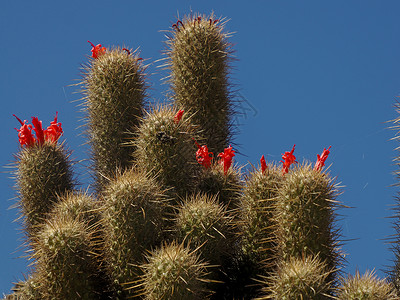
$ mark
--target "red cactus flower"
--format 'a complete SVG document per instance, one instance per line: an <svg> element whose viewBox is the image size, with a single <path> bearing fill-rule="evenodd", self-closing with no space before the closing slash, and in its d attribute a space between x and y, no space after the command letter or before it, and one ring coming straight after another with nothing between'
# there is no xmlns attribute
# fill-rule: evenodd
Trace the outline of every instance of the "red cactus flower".
<svg viewBox="0 0 400 300"><path fill-rule="evenodd" d="M330 153L329 149L332 147L330 145L328 149L324 149L321 155L317 154L317 161L314 167L315 172L316 171L320 171L325 164L325 162L328 157Z"/></svg>
<svg viewBox="0 0 400 300"><path fill-rule="evenodd" d="M39 121L37 117L32 117L32 123L34 127L34 132L35 130L37 142L40 144L43 144L44 142L44 132L42 126L42 121Z"/></svg>
<svg viewBox="0 0 400 300"><path fill-rule="evenodd" d="M42 127L42 122L36 117L32 117L33 128L31 124L26 124L26 119L23 123L16 115L14 115L17 119L21 125L21 129L16 129L18 132L19 141L21 146L25 146L29 147L34 145L36 143L40 145L47 141L55 144L63 133L63 131L60 123L57 122L58 112L57 112L55 117L50 126L44 131ZM32 132L32 128L36 134L36 139Z"/></svg>
<svg viewBox="0 0 400 300"><path fill-rule="evenodd" d="M226 175L232 163L232 159L235 155L235 151L233 151L231 145L223 150L225 151L217 155L221 158L219 162L224 165L224 174Z"/></svg>
<svg viewBox="0 0 400 300"><path fill-rule="evenodd" d="M87 41L91 44L92 48L91 50L92 54L92 57L96 59L101 55L105 53L106 52L106 48L104 46L103 48L101 44L96 45L96 46L92 43L89 41Z"/></svg>
<svg viewBox="0 0 400 300"><path fill-rule="evenodd" d="M267 166L266 161L264 156L263 154L260 160L262 173L263 175L264 173L267 168Z"/></svg>
<svg viewBox="0 0 400 300"><path fill-rule="evenodd" d="M196 146L197 144L198 149L196 153L196 158L197 162L203 166L207 169L211 166L211 164L213 157L213 153L208 151L208 147L206 145L200 146L195 140Z"/></svg>
<svg viewBox="0 0 400 300"><path fill-rule="evenodd" d="M297 163L296 158L293 154L293 153L295 149L295 144L290 152L286 151L282 156L283 161L280 161L283 163L282 172L284 174L288 173L289 168L291 164L296 163Z"/></svg>
<svg viewBox="0 0 400 300"><path fill-rule="evenodd" d="M50 142L55 143L57 142L59 138L63 133L62 127L61 126L62 124L58 122L57 123L58 113L57 111L53 122L52 120L51 125L44 131L45 139Z"/></svg>
<svg viewBox="0 0 400 300"><path fill-rule="evenodd" d="M14 128L18 131L19 142L22 148L25 145L29 147L33 145L35 143L35 139L32 133L32 125L26 124L27 121L25 119L23 123L15 114L13 116L18 120L21 125L20 129L18 129Z"/></svg>
<svg viewBox="0 0 400 300"><path fill-rule="evenodd" d="M180 121L183 115L184 111L185 110L179 110L174 117L174 123L178 124Z"/></svg>

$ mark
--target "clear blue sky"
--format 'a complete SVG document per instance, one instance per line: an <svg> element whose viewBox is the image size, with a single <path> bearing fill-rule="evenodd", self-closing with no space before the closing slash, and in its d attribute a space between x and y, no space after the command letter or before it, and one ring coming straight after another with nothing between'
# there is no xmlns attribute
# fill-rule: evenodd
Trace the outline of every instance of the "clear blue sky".
<svg viewBox="0 0 400 300"><path fill-rule="evenodd" d="M65 133L64 138L76 161L87 158L81 131L78 127L81 123L76 100L80 98L77 88L70 86L80 80L80 65L86 62L91 50L87 40L107 46L122 45L141 49L141 56L151 64L148 70L151 87L149 92L153 100L162 101L167 86L161 84L159 79L165 75L153 62L162 57L164 34L161 30L168 30L178 14L182 15L191 12L211 13L228 18L227 30L235 32L232 39L237 60L233 64L232 81L246 100L242 107L245 113L237 119L242 125L235 140L240 146L236 162L244 165L249 161L256 164L263 153L270 160L280 160L280 154L297 144L295 154L299 160L314 160L324 147L332 146L327 163L332 163L331 172L343 186L339 201L354 208L342 210L339 225L343 230L343 239L349 240L343 248L347 255L346 273L376 268L380 277L393 257L385 240L393 233L389 217L394 213L389 209L395 203L394 196L398 188L390 187L396 181L391 173L395 170L392 160L398 143L390 140L394 134L385 122L396 117L393 107L396 97L400 95L400 2L395 0L377 1L364 0L310 1L204 1L97 1L3 1L0 12L0 76L1 166L9 165L18 149L15 114L24 120L36 115L48 125L57 110ZM22 238L19 222L12 222L19 215L16 209L7 209L15 202L13 184L7 169L1 174L0 225L0 294L9 292L12 281L22 277L27 265L22 252L18 250ZM84 187L90 182L81 164L77 174Z"/></svg>

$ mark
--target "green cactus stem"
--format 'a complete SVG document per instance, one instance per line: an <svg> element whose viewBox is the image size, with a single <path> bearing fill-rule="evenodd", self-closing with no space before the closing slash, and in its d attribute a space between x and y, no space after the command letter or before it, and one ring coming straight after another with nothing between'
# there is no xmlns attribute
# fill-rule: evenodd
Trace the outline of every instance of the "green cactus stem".
<svg viewBox="0 0 400 300"><path fill-rule="evenodd" d="M55 203L58 202L58 196L67 191L71 191L74 186L74 182L69 158L69 154L62 145L46 141L42 144L37 143L31 146L21 148L20 152L16 155L16 186L18 191L22 213L25 217L25 223L28 234L31 235L37 230L36 227L44 221L46 214L50 212Z"/></svg>
<svg viewBox="0 0 400 300"><path fill-rule="evenodd" d="M271 163L265 170L254 168L246 177L246 184L243 190L243 195L240 200L239 217L239 228L242 235L241 247L244 255L257 264L261 263L264 265L273 264L276 253L276 243L274 235L276 228L274 221L274 217L276 206L278 191L284 179L280 171L277 166Z"/></svg>
<svg viewBox="0 0 400 300"><path fill-rule="evenodd" d="M97 255L94 253L97 246L93 229L89 228L86 223L68 216L60 216L47 221L35 237L33 245L34 252L33 257L37 262L36 266L38 274L38 280L40 287L40 291L44 299L58 299L62 300L77 299L100 299L101 291L96 290L96 284L95 280L98 269Z"/></svg>
<svg viewBox="0 0 400 300"><path fill-rule="evenodd" d="M284 260L294 257L303 257L303 255L318 255L321 260L326 263L329 269L334 269L338 268L342 260L339 250L338 231L335 227L336 208L338 207L338 203L335 199L338 192L331 177L326 173L313 170L310 164L306 163L294 168L285 175L285 179L279 191L276 209L275 224L277 224L276 237L278 245L279 256ZM330 278L335 276L335 272L332 272Z"/></svg>
<svg viewBox="0 0 400 300"><path fill-rule="evenodd" d="M143 263L145 251L149 251L161 243L163 235L165 213L167 205L164 193L155 179L133 169L129 169L117 178L111 181L105 189L103 193L104 208L102 212L105 235L105 254L107 266L112 277L120 287L120 294L132 295L135 291L131 288L132 284L128 284L135 281L141 273L137 265Z"/></svg>
<svg viewBox="0 0 400 300"><path fill-rule="evenodd" d="M256 299L302 300L304 299L313 300L324 300L333 299L329 295L332 288L328 278L331 272L327 265L317 257L308 257L310 256L301 258L291 257L287 260L280 261L277 266L276 270L273 275L266 280L263 291L266 295Z"/></svg>
<svg viewBox="0 0 400 300"><path fill-rule="evenodd" d="M231 61L231 45L227 40L230 35L224 31L225 20L215 20L213 14L209 17L198 15L186 17L172 26L171 35L167 41L168 49L166 53L167 57L167 65L170 71L170 81L174 95L173 96L176 105L195 112L193 123L200 125L207 144L212 152L218 153L228 146L231 136L232 119L233 111L229 80L228 80L230 69L229 65Z"/></svg>
<svg viewBox="0 0 400 300"><path fill-rule="evenodd" d="M142 115L142 110L146 96L145 76L144 72L145 68L136 52L132 52L126 49L115 48L102 50L101 55L97 54L84 69L83 92L85 96L84 106L88 123L87 133L92 147L92 154L96 176L97 189L101 190L104 184L108 182L107 178L114 177L118 169L124 169L131 165L132 148L126 146L127 139L131 137L131 133L139 123L139 119Z"/></svg>
<svg viewBox="0 0 400 300"><path fill-rule="evenodd" d="M392 300L399 299L395 292L394 286L390 283L389 283L384 279L379 279L375 276L374 272L367 271L362 277L358 271L354 276L350 275L345 278L340 278L341 286L337 290L337 299L342 300Z"/></svg>
<svg viewBox="0 0 400 300"><path fill-rule="evenodd" d="M145 300L201 300L208 299L209 292L206 290L205 285L207 274L207 264L200 261L198 254L180 244L174 242L170 244L166 244L161 248L155 250L148 255L148 263L141 266L144 273L142 280L142 294Z"/></svg>
<svg viewBox="0 0 400 300"><path fill-rule="evenodd" d="M233 224L233 217L227 212L225 207L218 203L215 196L209 196L205 194L195 194L185 200L179 208L176 217L175 230L178 240L194 250L200 247L199 254L201 258L213 264L222 265L222 258L232 252L235 240Z"/></svg>
<svg viewBox="0 0 400 300"><path fill-rule="evenodd" d="M132 142L136 149L134 157L138 168L155 176L163 187L170 189L169 193L172 195L177 194L182 197L184 197L193 190L195 177L199 169L195 159L196 147L193 138L197 138L197 128L192 124L191 115L185 112L178 121L175 117L179 110L165 106L159 106L154 108L151 112L147 112L146 115L138 129L137 138Z"/></svg>
<svg viewBox="0 0 400 300"><path fill-rule="evenodd" d="M231 209L237 209L239 204L239 198L241 197L242 183L239 169L233 167L228 170L226 174L224 174L224 167L219 163L212 163L209 168L202 168L202 172L200 172L197 178L196 190L200 192L205 193L211 196L216 196L219 202L224 205Z"/></svg>

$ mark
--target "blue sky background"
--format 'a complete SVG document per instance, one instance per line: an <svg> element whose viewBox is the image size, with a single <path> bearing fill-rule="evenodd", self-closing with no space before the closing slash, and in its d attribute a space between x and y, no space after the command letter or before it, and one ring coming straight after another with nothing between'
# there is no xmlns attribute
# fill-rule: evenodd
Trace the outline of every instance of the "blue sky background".
<svg viewBox="0 0 400 300"><path fill-rule="evenodd" d="M241 124L235 140L240 146L236 162L257 164L261 155L265 154L268 160L280 160L282 154L296 144L295 154L300 162L304 159L315 160L324 147L332 146L327 163L331 165L331 174L344 186L339 201L354 208L341 210L342 217L338 223L343 231L343 239L348 240L343 247L348 263L344 271L354 273L357 267L361 272L375 267L380 278L393 257L386 240L394 233L389 217L394 213L389 209L395 204L394 195L398 189L390 186L396 182L392 172L396 169L392 162L398 142L390 141L395 132L387 129L390 124L386 122L396 117L393 105L400 94L400 2L395 0L377 1L362 0L358 1L339 0L333 1L209 1L3 1L0 10L0 109L1 131L0 165L7 166L13 161L13 155L18 149L17 132L13 129L20 126L11 114L27 120L36 115L48 125L57 110L65 132L64 138L75 160L87 159L85 142L78 127L82 125L76 102L81 96L72 85L80 80L80 65L86 62L91 48L87 40L107 46L122 45L141 49L141 55L150 65L148 69L150 88L149 93L153 101L162 101L168 86L159 82L165 74L153 62L162 57L164 34L161 30L168 30L178 14L183 15L191 11L209 14L213 10L217 17L228 17L227 31L235 32L231 39L237 60L233 63L232 82L240 89L235 97L247 99L241 105L243 114L236 118ZM13 281L22 278L27 266L23 251L18 250L22 236L19 223L14 221L18 214L17 209L7 209L15 202L13 184L7 169L3 168L0 181L1 188L0 205L0 293L8 293ZM84 187L90 182L82 163L77 168L78 176Z"/></svg>

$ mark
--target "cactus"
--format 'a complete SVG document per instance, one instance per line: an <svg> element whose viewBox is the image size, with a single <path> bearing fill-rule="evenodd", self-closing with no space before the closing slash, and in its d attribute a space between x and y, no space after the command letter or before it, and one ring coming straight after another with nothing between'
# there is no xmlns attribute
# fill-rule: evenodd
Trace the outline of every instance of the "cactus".
<svg viewBox="0 0 400 300"><path fill-rule="evenodd" d="M13 290L13 294L7 295L4 300L40 300L42 296L40 293L39 289L39 285L36 278L34 277L29 277L25 279L25 280L17 282L12 289Z"/></svg>
<svg viewBox="0 0 400 300"><path fill-rule="evenodd" d="M374 275L374 272L367 271L362 277L358 271L354 276L349 275L348 277L340 279L342 285L338 288L337 295L337 299L342 300L394 300L399 298L396 294L393 286L385 280L379 279Z"/></svg>
<svg viewBox="0 0 400 300"><path fill-rule="evenodd" d="M184 300L188 299L199 300L207 299L208 292L205 287L205 282L207 274L207 264L200 261L197 253L183 246L182 244L172 243L154 251L148 257L148 263L141 266L144 274L142 281L143 289L142 293L145 299L150 300Z"/></svg>
<svg viewBox="0 0 400 300"><path fill-rule="evenodd" d="M338 268L341 262L341 257L338 251L338 231L334 228L335 222L335 209L337 205L335 198L338 192L332 180L327 173L319 171L313 169L309 163L298 166L285 175L285 179L278 193L278 198L274 223L277 224L276 237L278 245L278 254L284 261L292 257L303 257L303 255L318 255L321 260L326 263L328 268L335 270ZM333 279L335 272L332 272L328 279Z"/></svg>
<svg viewBox="0 0 400 300"><path fill-rule="evenodd" d="M105 233L104 237L105 241L104 250L106 263L111 276L120 287L120 295L124 291L127 295L131 295L135 291L131 289L132 284L128 284L135 281L141 273L137 266L144 261L144 253L161 244L165 214L166 199L161 188L157 183L154 178L146 176L146 174L133 169L129 169L116 179L110 182L104 191L103 202L104 200L104 207L102 211L103 223Z"/></svg>
<svg viewBox="0 0 400 300"><path fill-rule="evenodd" d="M131 149L125 145L134 129L138 125L146 96L144 77L144 67L137 53L124 48L107 49L103 47L101 53L93 47L93 58L84 70L83 90L85 97L84 105L88 122L88 134L92 150L96 180L98 190L102 189L103 185L108 182L107 178L113 178L118 169L124 169L131 165Z"/></svg>
<svg viewBox="0 0 400 300"><path fill-rule="evenodd" d="M341 279L342 286L337 288L342 260L336 227L337 189L333 179L323 168L331 148L324 149L313 168L308 162L295 166L294 147L282 155L282 170L273 162L267 164L262 157L260 166L243 174L243 166L232 165L235 152L230 144L233 134L230 121L234 112L229 80L231 49L224 27L225 21L193 14L174 24L168 43L167 59L173 103L148 108L146 96L145 69L137 53L124 48L108 48L92 45L92 58L85 68L83 76L84 110L88 121L87 132L92 151L96 193L90 194L76 190L68 152L63 144L57 144L63 130L56 117L46 130L37 118L32 119L33 126L19 120L18 136L21 147L16 157L16 184L29 238L32 267L25 280L18 282L7 299L145 299L149 300L208 299L326 299L330 298L349 299L351 293L361 291L363 297L371 290L380 294L371 299L396 299L392 286L399 287L398 261L391 275L391 284L375 278L372 273Z"/></svg>
<svg viewBox="0 0 400 300"><path fill-rule="evenodd" d="M242 238L241 247L244 255L248 256L252 261L267 264L272 261L276 251L276 244L274 236L276 225L274 225L274 212L276 205L279 187L281 186L284 179L277 167L271 163L264 171L260 169L255 169L246 177L246 185L243 190L243 195L240 202L240 211L239 209L241 231L243 235Z"/></svg>
<svg viewBox="0 0 400 300"><path fill-rule="evenodd" d="M224 174L223 167L220 163L214 163L208 168L204 168L198 175L196 186L196 190L200 192L205 193L211 196L217 196L219 202L225 205L230 209L237 209L238 207L239 199L241 195L242 183L240 174L239 170L234 168L230 168L226 174Z"/></svg>
<svg viewBox="0 0 400 300"><path fill-rule="evenodd" d="M197 132L196 128L192 123L191 116L185 112L179 119L175 118L179 111L166 106L160 106L154 108L151 112L147 112L146 115L137 131L137 137L132 142L136 149L134 156L138 169L148 172L157 178L161 185L166 188L171 189L170 194L172 195L176 194L185 197L194 187L194 181L198 168L195 158L195 145L193 138L197 138Z"/></svg>
<svg viewBox="0 0 400 300"><path fill-rule="evenodd" d="M287 260L283 260L278 263L277 268L273 275L269 278L265 288L263 289L267 296L258 299L302 300L303 299L315 300L332 299L329 295L331 289L330 282L327 280L332 270L329 269L326 264L317 257L312 257L308 256L300 258L296 257L291 257ZM342 298L346 300L350 298Z"/></svg>
<svg viewBox="0 0 400 300"><path fill-rule="evenodd" d="M228 145L231 138L231 118L233 114L233 107L230 92L230 85L228 81L231 46L227 40L229 34L224 32L224 20L216 20L213 15L209 17L202 15L187 16L173 25L173 29L167 43L168 47L167 56L167 64L171 73L170 81L172 86L174 100L176 105L194 111L193 122L201 127L208 146L212 152L222 152Z"/></svg>
<svg viewBox="0 0 400 300"><path fill-rule="evenodd" d="M56 216L45 223L35 237L33 244L34 253L33 257L37 262L37 268L40 293L44 299L100 299L101 291L96 289L95 275L98 271L97 255L94 253L97 246L93 229L89 227L83 222L78 219L74 219L69 216Z"/></svg>
<svg viewBox="0 0 400 300"><path fill-rule="evenodd" d="M223 257L232 252L235 239L234 238L233 221L231 216L226 212L226 208L218 203L215 196L211 197L204 194L196 194L186 199L176 214L175 229L178 241L183 242L194 250L200 248L199 254L201 258L211 263L221 265Z"/></svg>
<svg viewBox="0 0 400 300"><path fill-rule="evenodd" d="M72 190L75 184L68 152L63 145L57 143L58 139L62 133L61 123L57 123L57 114L54 120L46 131L42 129L42 122L35 117L31 119L36 133L36 139L32 132L32 125L29 125L17 118L21 125L18 136L21 147L19 152L16 156L16 169L15 173L16 181L16 186L20 200L19 204L22 213L25 217L25 222L26 230L29 236L34 234L39 224L43 223L46 214L49 213L54 205L58 200L57 196L67 191Z"/></svg>

